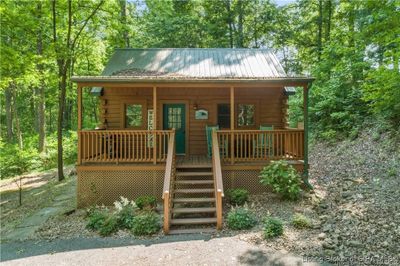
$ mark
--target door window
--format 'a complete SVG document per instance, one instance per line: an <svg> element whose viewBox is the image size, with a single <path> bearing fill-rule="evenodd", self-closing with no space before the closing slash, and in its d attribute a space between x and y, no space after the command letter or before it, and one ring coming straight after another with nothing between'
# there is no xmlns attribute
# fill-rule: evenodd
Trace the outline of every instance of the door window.
<svg viewBox="0 0 400 266"><path fill-rule="evenodd" d="M168 128L170 129L174 128L174 129L178 130L182 128L182 108L178 107L169 107L168 110Z"/></svg>

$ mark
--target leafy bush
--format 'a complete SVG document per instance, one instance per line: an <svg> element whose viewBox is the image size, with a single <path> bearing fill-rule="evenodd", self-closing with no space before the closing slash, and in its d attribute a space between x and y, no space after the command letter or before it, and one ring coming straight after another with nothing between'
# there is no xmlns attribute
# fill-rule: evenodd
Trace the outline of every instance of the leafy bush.
<svg viewBox="0 0 400 266"><path fill-rule="evenodd" d="M249 192L245 189L241 188L237 188L235 189L229 189L227 192L228 199L231 204L240 206L247 202L249 196Z"/></svg>
<svg viewBox="0 0 400 266"><path fill-rule="evenodd" d="M150 211L146 211L134 217L132 223L132 230L133 234L137 236L144 235L150 235L156 233L160 230L161 225L160 224L160 220L159 216L155 213Z"/></svg>
<svg viewBox="0 0 400 266"><path fill-rule="evenodd" d="M117 231L118 229L118 224L117 217L106 208L97 206L95 206L90 208L87 212L87 216L89 220L87 225L85 226L89 229L93 230L98 231L101 236L107 236Z"/></svg>
<svg viewBox="0 0 400 266"><path fill-rule="evenodd" d="M233 209L228 213L227 220L228 227L234 230L250 229L251 228L257 223L257 221L253 213L249 210L247 208L239 207L240 208Z"/></svg>
<svg viewBox="0 0 400 266"><path fill-rule="evenodd" d="M121 228L131 229L133 222L133 217L134 219L136 205L133 201L129 201L128 199L121 196L121 200L114 202L114 206L115 206L118 223L118 226Z"/></svg>
<svg viewBox="0 0 400 266"><path fill-rule="evenodd" d="M300 186L301 184L301 180L299 175L295 169L284 161L273 161L261 171L261 178L260 182L264 185L270 185L273 191L279 194L284 198L294 200L298 198L300 194L301 190Z"/></svg>
<svg viewBox="0 0 400 266"><path fill-rule="evenodd" d="M153 210L156 208L157 202L156 198L153 196L141 196L137 198L135 202L138 208L142 210L145 209L149 210Z"/></svg>
<svg viewBox="0 0 400 266"><path fill-rule="evenodd" d="M87 216L89 220L87 225L85 226L89 229L96 230L100 230L100 228L102 228L104 224L106 219L108 218L109 214L107 209L101 209L98 207L93 207L89 209L87 213Z"/></svg>
<svg viewBox="0 0 400 266"><path fill-rule="evenodd" d="M275 237L279 236L283 234L283 223L280 219L273 217L269 217L269 216L265 218L263 222L264 226L264 236L266 239Z"/></svg>
<svg viewBox="0 0 400 266"><path fill-rule="evenodd" d="M117 231L118 231L118 221L117 217L113 214L111 213L106 216L106 218L99 229L99 234L102 236L108 236Z"/></svg>
<svg viewBox="0 0 400 266"><path fill-rule="evenodd" d="M302 214L297 213L293 215L292 222L293 226L300 229L305 228L309 228L313 225L312 224L309 218L308 218Z"/></svg>

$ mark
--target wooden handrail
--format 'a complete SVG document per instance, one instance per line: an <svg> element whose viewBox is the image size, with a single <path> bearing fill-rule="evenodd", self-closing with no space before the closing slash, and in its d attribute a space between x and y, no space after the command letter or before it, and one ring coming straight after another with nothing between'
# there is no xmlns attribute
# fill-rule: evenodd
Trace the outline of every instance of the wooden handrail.
<svg viewBox="0 0 400 266"><path fill-rule="evenodd" d="M217 227L218 230L222 229L223 219L222 198L224 197L224 193L222 175L220 156L220 152L217 134L215 130L212 133L212 161L213 171L214 183L216 202Z"/></svg>
<svg viewBox="0 0 400 266"><path fill-rule="evenodd" d="M171 189L173 188L172 182L174 178L175 170L175 131L172 131L169 137L167 158L164 179L163 192L162 197L164 204L164 220L163 229L166 235L169 231L170 224L171 206L171 197L172 193Z"/></svg>

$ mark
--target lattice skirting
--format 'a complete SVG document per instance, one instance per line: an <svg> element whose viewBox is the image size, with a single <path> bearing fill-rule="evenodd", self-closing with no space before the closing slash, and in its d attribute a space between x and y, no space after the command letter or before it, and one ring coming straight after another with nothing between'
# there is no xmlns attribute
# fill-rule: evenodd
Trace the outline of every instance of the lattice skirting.
<svg viewBox="0 0 400 266"><path fill-rule="evenodd" d="M133 200L140 196L147 195L153 195L161 202L164 174L164 170L78 170L77 189L77 207L81 208L94 205L103 205L110 206L122 196L127 198ZM232 170L223 170L223 185L225 191L231 188L244 188L255 194L267 191L267 188L259 183L260 169ZM302 171L302 165L293 165L297 170Z"/></svg>
<svg viewBox="0 0 400 266"><path fill-rule="evenodd" d="M161 200L163 184L164 171L154 170L110 170L102 171L83 170L78 171L77 190L77 207L80 208L90 206L95 204L99 205L103 204L107 206L111 205L122 196L127 198L133 200L142 195L153 195Z"/></svg>
<svg viewBox="0 0 400 266"><path fill-rule="evenodd" d="M262 168L261 166L260 169L250 170L249 169L245 170L224 170L222 174L223 174L223 185L225 191L232 188L243 188L247 189L250 193L255 194L264 193L262 192L270 191L268 188L260 183L260 172ZM303 170L303 165L299 164L294 164L293 167L301 173Z"/></svg>

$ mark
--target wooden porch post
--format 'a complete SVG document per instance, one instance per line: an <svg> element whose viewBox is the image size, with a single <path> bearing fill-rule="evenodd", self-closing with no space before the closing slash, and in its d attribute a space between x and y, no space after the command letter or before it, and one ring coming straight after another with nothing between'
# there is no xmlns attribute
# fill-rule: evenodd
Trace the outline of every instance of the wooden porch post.
<svg viewBox="0 0 400 266"><path fill-rule="evenodd" d="M153 88L153 132L154 130L153 139L153 164L156 164L157 162L157 136L155 132L155 131L157 128L157 88L155 85Z"/></svg>
<svg viewBox="0 0 400 266"><path fill-rule="evenodd" d="M235 91L233 86L231 86L230 89L230 121L231 139L231 147L230 151L231 155L231 164L234 164L234 132L235 114L234 95Z"/></svg>
<svg viewBox="0 0 400 266"><path fill-rule="evenodd" d="M303 105L304 125L304 158L303 175L303 179L305 184L308 188L312 189L312 185L309 183L308 178L308 165L309 167L308 160L308 133L309 129L308 116L308 111L309 91L309 87L312 85L310 84L303 86Z"/></svg>
<svg viewBox="0 0 400 266"><path fill-rule="evenodd" d="M81 163L81 139L82 121L82 87L78 84L77 92L78 100L77 106L78 112L78 123L77 127L78 139L78 160L77 164L80 165Z"/></svg>

